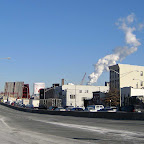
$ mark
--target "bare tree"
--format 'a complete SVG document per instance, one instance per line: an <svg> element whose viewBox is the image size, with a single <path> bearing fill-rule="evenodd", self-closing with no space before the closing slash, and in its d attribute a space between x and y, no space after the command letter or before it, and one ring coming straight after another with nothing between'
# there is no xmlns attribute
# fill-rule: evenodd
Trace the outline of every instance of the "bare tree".
<svg viewBox="0 0 144 144"><path fill-rule="evenodd" d="M117 89L113 89L111 90L107 93L105 98L104 101L106 106L118 106L120 103L120 98L119 91Z"/></svg>

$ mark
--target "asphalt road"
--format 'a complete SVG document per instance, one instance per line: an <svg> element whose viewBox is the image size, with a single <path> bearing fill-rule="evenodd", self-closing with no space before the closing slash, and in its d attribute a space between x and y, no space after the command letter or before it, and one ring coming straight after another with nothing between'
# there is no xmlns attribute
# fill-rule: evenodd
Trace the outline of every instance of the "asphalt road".
<svg viewBox="0 0 144 144"><path fill-rule="evenodd" d="M117 120L113 120L94 118L71 117L69 116L61 116L42 114L36 114L18 111L4 106L0 105L0 143L3 144L90 144L94 143L99 144L144 144L144 121Z"/></svg>

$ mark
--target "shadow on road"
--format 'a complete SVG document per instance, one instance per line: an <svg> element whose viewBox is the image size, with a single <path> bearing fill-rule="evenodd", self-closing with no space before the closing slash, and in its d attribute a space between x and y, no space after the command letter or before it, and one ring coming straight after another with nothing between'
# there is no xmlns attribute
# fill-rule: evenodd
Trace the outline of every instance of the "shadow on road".
<svg viewBox="0 0 144 144"><path fill-rule="evenodd" d="M72 139L81 140L100 140L100 139L88 138L74 138Z"/></svg>

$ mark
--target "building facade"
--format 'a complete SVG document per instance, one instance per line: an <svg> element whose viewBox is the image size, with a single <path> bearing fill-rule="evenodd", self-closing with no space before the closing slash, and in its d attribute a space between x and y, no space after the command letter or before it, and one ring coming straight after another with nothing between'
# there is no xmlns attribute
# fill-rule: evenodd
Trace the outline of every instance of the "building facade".
<svg viewBox="0 0 144 144"><path fill-rule="evenodd" d="M125 87L130 87L131 85L131 87L139 89L144 88L144 66L140 66L124 64L115 64L117 65L109 66L110 74L110 89L117 88L115 89L119 89Z"/></svg>
<svg viewBox="0 0 144 144"><path fill-rule="evenodd" d="M137 104L141 105L139 104L144 104L144 89L137 89L130 87L125 87L121 89L121 92L122 106L130 105Z"/></svg>
<svg viewBox="0 0 144 144"><path fill-rule="evenodd" d="M48 88L50 89L41 90L40 96L40 100L41 104L46 105L46 104L50 99L61 100L61 106L65 107L66 106L83 107L84 107L84 100L92 99L93 97L93 92L98 91L103 92L105 93L109 91L109 86L97 86L81 85L68 84L66 85L59 86ZM46 91L48 91L47 95L46 92Z"/></svg>
<svg viewBox="0 0 144 144"><path fill-rule="evenodd" d="M61 86L60 88L59 84L53 84L53 86L49 88L41 89L40 90L40 98L39 96L40 100L40 107L44 107L47 108L51 106L56 106L60 107L62 104L62 99L60 99L60 94L62 93L61 90Z"/></svg>
<svg viewBox="0 0 144 144"><path fill-rule="evenodd" d="M26 98L30 98L29 85L30 84L24 84L24 82L6 82L5 85L4 89L4 93L5 97L10 98L19 99Z"/></svg>
<svg viewBox="0 0 144 144"><path fill-rule="evenodd" d="M93 98L91 99L85 99L84 102L84 107L86 107L90 105L104 105L105 107L105 101L106 93L98 91L94 92L93 93Z"/></svg>
<svg viewBox="0 0 144 144"><path fill-rule="evenodd" d="M78 106L80 107L84 107L84 100L92 99L93 97L93 92L98 91L105 93L109 91L109 86L97 86L81 85L63 85L62 88L63 104L64 105L68 106L72 106L76 107Z"/></svg>

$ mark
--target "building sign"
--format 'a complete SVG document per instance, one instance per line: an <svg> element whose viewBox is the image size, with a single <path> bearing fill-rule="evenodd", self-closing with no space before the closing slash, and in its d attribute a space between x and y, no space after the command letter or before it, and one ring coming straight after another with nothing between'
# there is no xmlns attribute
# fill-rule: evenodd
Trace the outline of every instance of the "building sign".
<svg viewBox="0 0 144 144"><path fill-rule="evenodd" d="M44 89L45 87L45 83L34 83L34 94L39 94L40 90L40 89Z"/></svg>

